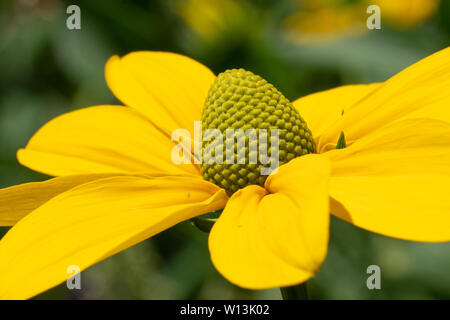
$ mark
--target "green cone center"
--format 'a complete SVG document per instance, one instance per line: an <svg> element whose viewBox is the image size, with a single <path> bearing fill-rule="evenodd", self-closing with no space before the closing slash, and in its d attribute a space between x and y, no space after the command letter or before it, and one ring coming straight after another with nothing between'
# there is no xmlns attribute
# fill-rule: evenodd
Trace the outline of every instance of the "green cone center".
<svg viewBox="0 0 450 320"><path fill-rule="evenodd" d="M260 150L263 143L268 142L264 146L268 157L272 155L274 144L271 140L271 133L272 129L278 129L278 166L284 164L297 157L315 152L315 144L311 132L297 110L284 95L271 84L259 76L243 69L232 69L219 74L210 89L202 113L202 126L203 132L209 129L218 129L222 134L222 141L212 138L208 140L203 139L202 146L202 152L215 148L222 143L223 155L219 155L224 162L216 161L215 163L202 161L201 165L201 171L203 178L225 189L230 196L238 190L252 184L263 186L268 175L261 174L261 169L270 167ZM254 149L250 148L249 136L237 136L233 148L227 147L227 129L246 131L253 128L258 137L257 163L252 162ZM235 163L230 163L224 160L231 152ZM238 158L240 150L246 159ZM242 144L238 144L238 139L243 139Z"/></svg>

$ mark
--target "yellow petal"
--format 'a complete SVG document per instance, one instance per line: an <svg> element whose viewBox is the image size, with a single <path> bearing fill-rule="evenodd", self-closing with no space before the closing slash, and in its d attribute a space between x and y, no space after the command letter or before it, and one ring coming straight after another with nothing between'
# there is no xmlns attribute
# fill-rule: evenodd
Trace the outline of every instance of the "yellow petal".
<svg viewBox="0 0 450 320"><path fill-rule="evenodd" d="M18 221L26 215L46 202L59 194L64 192L78 185L110 176L109 174L93 174L89 175L77 175L53 178L42 182L35 182L27 183L2 189L0 189L0 226L12 226Z"/></svg>
<svg viewBox="0 0 450 320"><path fill-rule="evenodd" d="M176 174L199 174L198 168L193 165L175 165L171 159L171 154L174 143L146 119L130 108L118 106L95 106L68 113L53 119L41 128L31 139L25 149L19 150L17 156L20 163L36 171L55 176L61 176L79 174L98 173L162 172Z"/></svg>
<svg viewBox="0 0 450 320"><path fill-rule="evenodd" d="M81 185L57 196L34 211L18 222L4 237L0 242L0 299L22 299L31 297L64 281L70 276L67 272L68 267L74 265L83 270L94 264L182 221L204 213L222 208L225 204L227 197L224 190L199 178L170 176L157 178L149 178L125 176L102 179Z"/></svg>
<svg viewBox="0 0 450 320"><path fill-rule="evenodd" d="M437 242L450 240L450 198L448 194L450 187L450 123L428 119L410 119L394 123L356 142L348 148L324 153L332 162L332 176L330 182L330 195L333 199L331 209L332 213L362 228L385 235L408 240Z"/></svg>
<svg viewBox="0 0 450 320"><path fill-rule="evenodd" d="M371 2L371 4L378 5L381 11L383 19L393 26L402 29L409 29L429 19L439 8L440 0L398 0L394 1L390 0L376 0Z"/></svg>
<svg viewBox="0 0 450 320"><path fill-rule="evenodd" d="M294 101L293 104L307 123L308 126L312 132L317 143L321 135L332 125L336 122L342 119L342 116L351 109L353 105L379 87L382 84L376 83L365 85L348 85L339 87L321 92L316 93L305 96Z"/></svg>
<svg viewBox="0 0 450 320"><path fill-rule="evenodd" d="M170 136L173 131L180 128L186 129L193 133L194 121L201 119L201 112L209 89L215 78L214 74L206 67L192 59L175 53L142 51L128 54L121 58L114 56L110 58L105 67L105 75L108 86L115 96L125 104L137 110L146 116L158 127Z"/></svg>
<svg viewBox="0 0 450 320"><path fill-rule="evenodd" d="M253 185L240 190L233 195L222 214L211 230L209 244L212 262L220 273L231 282L241 287L252 289L261 289L294 285L306 281L318 270L326 255L328 242L329 204L327 187L330 168L329 162L326 158L316 155L308 155L293 160L287 164L280 167L278 173L268 178L265 185L266 189Z"/></svg>
<svg viewBox="0 0 450 320"><path fill-rule="evenodd" d="M319 144L321 152L334 148L340 133L343 129L349 144L394 121L411 118L430 118L450 122L450 72L450 47L436 53L422 60L401 72L387 81L371 94L367 96L344 114L341 121L331 126L320 138Z"/></svg>

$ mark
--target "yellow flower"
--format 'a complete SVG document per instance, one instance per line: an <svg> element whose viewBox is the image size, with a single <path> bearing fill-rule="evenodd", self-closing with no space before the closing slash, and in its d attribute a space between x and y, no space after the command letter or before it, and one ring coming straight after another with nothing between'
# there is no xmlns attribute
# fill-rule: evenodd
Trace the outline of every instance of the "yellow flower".
<svg viewBox="0 0 450 320"><path fill-rule="evenodd" d="M106 65L106 80L113 93L127 106L96 106L68 113L51 121L38 131L25 148L18 151L19 162L33 169L57 177L43 182L29 183L0 190L0 225L14 225L0 242L0 298L26 298L31 297L66 280L68 266L77 265L82 270L182 221L225 207L209 236L209 248L213 264L224 277L241 287L257 289L294 285L306 281L319 269L327 253L329 212L359 227L385 235L403 239L434 242L450 240L450 108L450 47L419 62L383 83L345 86L300 98L293 103L305 120L314 135L318 153L293 159L266 180L264 187L252 185L238 191L229 199L224 190L202 179L198 165L192 164L175 165L171 160L171 152L175 144L170 137L174 129L187 128L192 132L194 119L199 121L207 92L216 77L208 68L184 56L159 52L135 52L120 58L114 55ZM348 147L336 150L336 144L343 131Z"/></svg>
<svg viewBox="0 0 450 320"><path fill-rule="evenodd" d="M424 22L437 12L440 4L440 0L398 0L394 1L384 0L376 0L370 3L380 6L382 18L386 20L391 26L401 29L407 29L412 28Z"/></svg>
<svg viewBox="0 0 450 320"><path fill-rule="evenodd" d="M286 17L283 22L282 28L290 39L296 42L308 44L309 43L334 41L343 37L359 35L367 32L365 8L363 4L345 4L331 0L309 0L302 3L302 8L297 12Z"/></svg>
<svg viewBox="0 0 450 320"><path fill-rule="evenodd" d="M441 0L369 0L363 0L355 2L348 2L333 0L307 0L302 3L301 10L287 17L283 22L283 28L287 35L294 41L301 43L326 42L335 40L345 37L367 33L366 19L370 16L365 12L369 5L375 5L379 6L382 20L392 27L399 29L411 29L424 22L437 12Z"/></svg>
<svg viewBox="0 0 450 320"><path fill-rule="evenodd" d="M234 0L211 1L197 0L183 0L176 2L175 10L187 25L199 36L206 41L211 42L223 41L223 35L228 33L243 32L243 27L248 26L248 18L251 13L251 8L241 2Z"/></svg>

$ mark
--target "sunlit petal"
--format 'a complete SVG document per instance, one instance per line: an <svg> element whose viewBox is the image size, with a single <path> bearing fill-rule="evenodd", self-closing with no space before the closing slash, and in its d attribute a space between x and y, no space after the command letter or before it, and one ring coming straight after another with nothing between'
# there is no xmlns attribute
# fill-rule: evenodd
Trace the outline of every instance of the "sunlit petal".
<svg viewBox="0 0 450 320"><path fill-rule="evenodd" d="M42 182L34 182L17 185L8 188L0 189L0 226L12 226L18 221L26 215L46 202L59 194L64 192L78 185L110 176L112 174L92 174L88 175L77 175L53 178Z"/></svg>
<svg viewBox="0 0 450 320"><path fill-rule="evenodd" d="M387 81L372 93L363 99L347 112L343 116L341 121L334 124L324 132L319 141L321 152L334 148L341 131L344 131L347 141L351 143L392 122L404 119L419 118L430 118L450 122L450 89L450 47L436 53L422 60L401 72Z"/></svg>
<svg viewBox="0 0 450 320"><path fill-rule="evenodd" d="M293 285L306 281L318 270L326 255L328 240L329 206L327 185L330 167L328 160L318 155L309 155L295 159L281 167L275 175L269 177L265 185L266 189L253 185L240 190L233 195L219 219L211 230L209 245L212 261L220 273L231 282L244 288L259 289Z"/></svg>
<svg viewBox="0 0 450 320"><path fill-rule="evenodd" d="M394 123L357 141L348 148L324 153L332 162L332 176L330 182L330 194L333 199L331 209L332 213L362 228L389 236L408 240L437 242L450 240L450 198L448 194L450 187L450 124L442 121L426 119L411 119Z"/></svg>
<svg viewBox="0 0 450 320"><path fill-rule="evenodd" d="M25 149L19 150L17 155L20 163L36 171L55 176L95 173L163 172L173 174L199 174L198 168L193 165L175 165L171 158L172 150L175 145L169 138L146 119L130 108L119 106L95 106L68 113L53 119L41 128L31 139Z"/></svg>
<svg viewBox="0 0 450 320"><path fill-rule="evenodd" d="M207 67L192 59L175 53L142 51L128 54L121 58L117 56L110 58L105 68L105 75L108 86L117 98L127 105L137 110L144 115L169 136L172 134L173 130L180 128L188 129L193 134L194 121L201 119L201 112L209 89L214 80L215 76Z"/></svg>
<svg viewBox="0 0 450 320"><path fill-rule="evenodd" d="M307 123L308 126L312 132L317 144L321 135L333 124L342 119L342 116L352 108L354 104L358 102L379 87L382 84L376 83L365 85L348 85L339 87L321 92L316 93L305 96L294 101L293 104Z"/></svg>

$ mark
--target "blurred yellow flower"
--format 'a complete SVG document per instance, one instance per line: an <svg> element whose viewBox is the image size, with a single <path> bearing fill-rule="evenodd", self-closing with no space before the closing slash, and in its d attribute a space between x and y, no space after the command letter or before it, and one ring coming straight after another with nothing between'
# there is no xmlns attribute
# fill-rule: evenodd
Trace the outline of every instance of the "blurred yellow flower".
<svg viewBox="0 0 450 320"><path fill-rule="evenodd" d="M300 11L287 17L283 22L283 28L291 39L297 42L305 43L331 41L344 36L357 35L366 32L365 21L364 8L360 6L341 6L330 0L311 0L306 2Z"/></svg>
<svg viewBox="0 0 450 320"><path fill-rule="evenodd" d="M242 26L247 24L251 11L239 1L231 0L214 1L196 0L176 1L176 11L186 24L199 35L199 37L208 42L220 41L225 35L231 32L242 32Z"/></svg>
<svg viewBox="0 0 450 320"><path fill-rule="evenodd" d="M433 15L439 7L440 0L375 0L371 1L367 0L356 1L328 0L306 0L301 2L301 6L299 11L287 17L283 22L282 28L290 39L296 42L302 43L323 42L332 41L343 37L359 35L367 32L366 21L369 16L366 12L368 5L379 5L381 12L381 19L392 27L401 29L412 28L425 21Z"/></svg>
<svg viewBox="0 0 450 320"><path fill-rule="evenodd" d="M382 18L392 26L398 28L406 28L404 29L412 28L429 19L439 9L440 0L394 0L396 1L388 0L374 0L370 3L380 6Z"/></svg>
<svg viewBox="0 0 450 320"><path fill-rule="evenodd" d="M259 289L293 285L306 281L318 271L327 253L329 212L359 227L385 235L408 240L437 242L450 240L450 110L450 47L415 64L383 83L344 86L301 98L293 102L313 133L318 153L298 157L285 164L261 186L251 185L237 191L229 199L224 189L202 179L198 164L175 165L170 158L175 143L170 136L175 129L186 128L192 133L194 120L199 120L208 91L216 77L208 68L189 58L177 54L160 52L133 52L121 58L114 56L107 63L105 73L108 87L125 106L94 106L62 115L45 124L18 153L18 161L29 168L57 177L43 182L29 183L0 190L0 225L13 226L0 242L0 298L19 299L32 297L66 280L68 266L77 265L83 270L102 260L181 222L214 210L225 209L211 230L209 244L212 262L220 273L231 282L244 288ZM337 141L344 131L347 148L337 149Z"/></svg>

